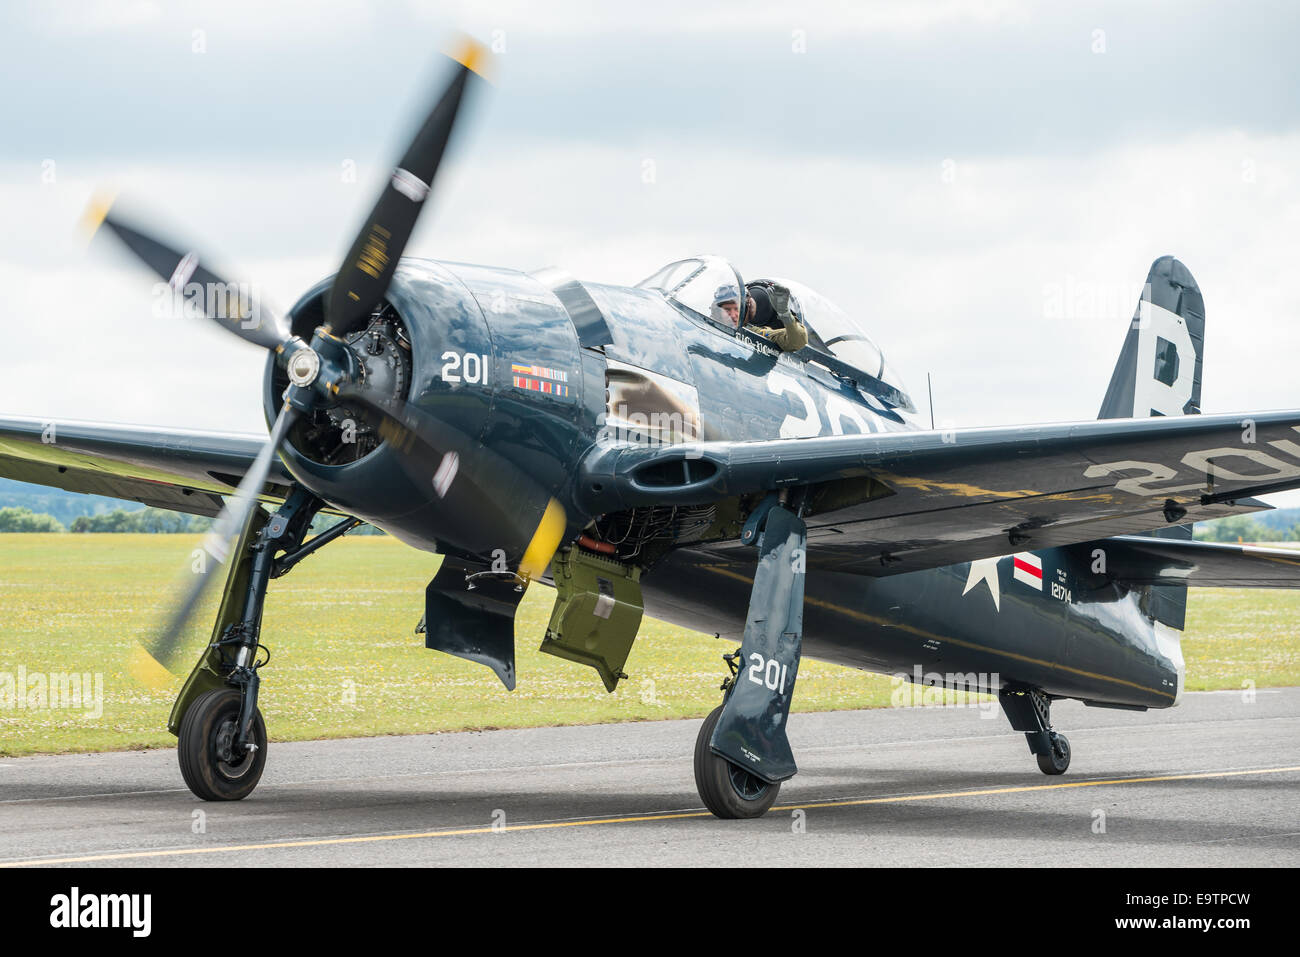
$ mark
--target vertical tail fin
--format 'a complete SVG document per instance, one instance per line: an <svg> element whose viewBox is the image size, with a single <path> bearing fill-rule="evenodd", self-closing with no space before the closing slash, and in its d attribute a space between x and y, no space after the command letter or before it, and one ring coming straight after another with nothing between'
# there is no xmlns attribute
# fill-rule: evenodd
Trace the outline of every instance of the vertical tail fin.
<svg viewBox="0 0 1300 957"><path fill-rule="evenodd" d="M1201 292L1189 270L1179 260L1166 255L1153 263L1098 416L1099 419L1190 414L1200 412L1205 313Z"/></svg>
<svg viewBox="0 0 1300 957"><path fill-rule="evenodd" d="M1198 285L1185 265L1173 257L1162 257L1153 263L1099 413L1098 419L1196 414L1200 412L1205 318L1204 303ZM1184 628L1187 597L1187 586L1151 586L1144 588L1144 605L1151 618L1177 629ZM1163 527L1150 533L1154 536L1188 540L1192 538L1192 525Z"/></svg>

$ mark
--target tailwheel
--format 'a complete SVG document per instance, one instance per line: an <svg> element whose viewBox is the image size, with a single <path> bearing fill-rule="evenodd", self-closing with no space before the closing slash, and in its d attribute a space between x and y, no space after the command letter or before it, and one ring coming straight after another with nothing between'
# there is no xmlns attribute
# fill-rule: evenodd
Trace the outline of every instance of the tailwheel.
<svg viewBox="0 0 1300 957"><path fill-rule="evenodd" d="M1051 752L1036 754L1038 766L1043 773L1050 775L1058 775L1064 773L1069 766L1071 753L1068 739L1062 734L1051 732L1052 743Z"/></svg>
<svg viewBox="0 0 1300 957"><path fill-rule="evenodd" d="M698 792L707 809L719 818L728 819L756 818L764 814L774 803L780 791L781 783L769 784L742 768L713 753L710 748L710 741L723 709L720 705L705 719L697 738L694 756L694 774Z"/></svg>
<svg viewBox="0 0 1300 957"><path fill-rule="evenodd" d="M1068 739L1052 729L1050 719L1051 698L1041 690L1030 687L1010 685L999 689L999 701L1013 729L1024 732L1028 746L1042 772L1049 775L1061 775L1069 768L1071 753Z"/></svg>
<svg viewBox="0 0 1300 957"><path fill-rule="evenodd" d="M266 760L267 740L265 725L259 710L253 709L248 750L238 746L241 693L234 689L214 689L199 696L185 712L178 735L178 755L181 772L186 784L195 795L206 801L226 801L241 800L252 792L260 780Z"/></svg>

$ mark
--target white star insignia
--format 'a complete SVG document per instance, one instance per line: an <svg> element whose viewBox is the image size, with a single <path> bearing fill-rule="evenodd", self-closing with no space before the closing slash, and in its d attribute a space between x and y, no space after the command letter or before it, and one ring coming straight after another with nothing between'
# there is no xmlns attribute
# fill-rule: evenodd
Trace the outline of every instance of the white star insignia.
<svg viewBox="0 0 1300 957"><path fill-rule="evenodd" d="M1004 556L973 561L970 565L968 576L962 595L966 595L981 581L987 582L996 609L1000 612L1000 589L998 573L998 563Z"/></svg>

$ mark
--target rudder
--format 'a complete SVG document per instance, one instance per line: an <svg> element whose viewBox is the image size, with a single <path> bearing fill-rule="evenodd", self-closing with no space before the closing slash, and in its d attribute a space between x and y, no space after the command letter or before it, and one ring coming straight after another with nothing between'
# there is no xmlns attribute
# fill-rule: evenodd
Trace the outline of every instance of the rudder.
<svg viewBox="0 0 1300 957"><path fill-rule="evenodd" d="M1099 413L1098 419L1196 414L1200 411L1205 318L1204 303L1198 286L1187 267L1172 256L1164 256L1153 263Z"/></svg>

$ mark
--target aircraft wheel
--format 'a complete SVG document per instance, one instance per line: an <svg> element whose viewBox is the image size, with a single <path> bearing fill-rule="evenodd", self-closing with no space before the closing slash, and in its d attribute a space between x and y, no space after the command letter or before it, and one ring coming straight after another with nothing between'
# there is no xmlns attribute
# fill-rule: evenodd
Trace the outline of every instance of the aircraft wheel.
<svg viewBox="0 0 1300 957"><path fill-rule="evenodd" d="M723 819L755 818L761 816L773 805L780 791L780 784L769 784L712 752L709 743L722 712L721 705L707 716L698 734L694 754L694 774L698 792L705 806L716 816Z"/></svg>
<svg viewBox="0 0 1300 957"><path fill-rule="evenodd" d="M243 799L255 789L263 772L267 753L267 739L265 725L259 709L254 712L253 735L256 751L234 754L241 700L239 691L232 689L215 689L204 693L195 700L183 717L178 737L178 755L181 772L186 784L197 797L209 801L230 801Z"/></svg>
<svg viewBox="0 0 1300 957"><path fill-rule="evenodd" d="M1064 773L1069 766L1071 754L1068 740L1063 734L1053 734L1054 746L1052 753L1035 755L1041 772L1050 775L1058 775Z"/></svg>

